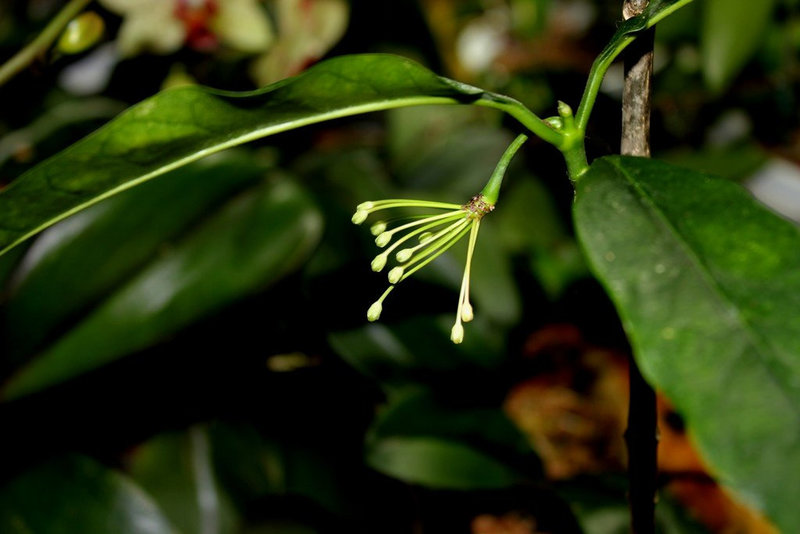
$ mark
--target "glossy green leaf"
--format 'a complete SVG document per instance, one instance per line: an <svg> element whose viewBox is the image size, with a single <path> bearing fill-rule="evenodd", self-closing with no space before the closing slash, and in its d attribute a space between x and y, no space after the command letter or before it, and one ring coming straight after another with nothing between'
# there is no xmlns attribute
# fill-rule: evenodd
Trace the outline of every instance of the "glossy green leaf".
<svg viewBox="0 0 800 534"><path fill-rule="evenodd" d="M207 429L196 426L183 433L162 434L135 448L128 463L128 470L131 476L157 503L171 523L183 533L227 534L236 532L236 518L231 502L218 484L212 461L211 445Z"/></svg>
<svg viewBox="0 0 800 534"><path fill-rule="evenodd" d="M7 534L29 534L33 533L62 534L175 534L176 532L150 497L126 477L87 458L74 456L52 461L23 474L10 482L0 490L0 532Z"/></svg>
<svg viewBox="0 0 800 534"><path fill-rule="evenodd" d="M612 157L595 161L587 175L578 182L574 214L578 234L592 268L615 301L644 375L672 399L704 456L721 481L762 511L787 533L798 530L796 503L800 495L795 473L800 472L800 246L800 231L756 202L745 190L730 182L650 160Z"/></svg>
<svg viewBox="0 0 800 534"><path fill-rule="evenodd" d="M136 105L99 130L21 176L0 193L0 254L55 222L100 200L192 161L242 143L306 125L360 113L411 105L473 103L505 110L524 122L543 130L544 137L558 138L558 134L532 115L517 101L440 77L410 60L390 55L362 55L340 57L318 64L304 73L250 93L217 92L196 86L181 87L163 92Z"/></svg>
<svg viewBox="0 0 800 534"><path fill-rule="evenodd" d="M294 268L307 257L320 236L321 220L308 195L291 181L277 180L238 195L212 217L154 260L107 299L82 321L10 380L4 392L6 398L18 397L73 377L152 344L201 317L276 280Z"/></svg>
<svg viewBox="0 0 800 534"><path fill-rule="evenodd" d="M200 218L207 215L228 198L261 178L266 170L243 153L227 152L218 157L210 158L169 173L160 180L152 181L107 200L48 229L33 244L14 273L0 328L0 346L6 360L15 362L41 348L43 341L58 328L63 328L70 320L74 321L146 264L159 252L170 246Z"/></svg>
<svg viewBox="0 0 800 534"><path fill-rule="evenodd" d="M760 0L756 2L749 0L706 0L703 19L701 52L704 78L707 85L712 91L720 91L726 88L757 50L768 27L776 4L775 0Z"/></svg>
<svg viewBox="0 0 800 534"><path fill-rule="evenodd" d="M376 470L409 483L444 489L459 489L463 490L501 488L509 487L520 481L521 477L512 470L493 458L461 443L430 437L394 437L385 439L377 440L367 448L367 463Z"/></svg>

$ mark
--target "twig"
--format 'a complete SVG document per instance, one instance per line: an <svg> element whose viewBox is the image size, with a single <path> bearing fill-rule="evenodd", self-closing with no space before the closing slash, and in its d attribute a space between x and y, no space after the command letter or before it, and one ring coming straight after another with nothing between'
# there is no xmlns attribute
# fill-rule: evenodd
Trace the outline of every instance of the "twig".
<svg viewBox="0 0 800 534"><path fill-rule="evenodd" d="M50 22L40 34L34 40L3 64L0 68L0 86L3 85L45 53L52 44L59 36L68 23L76 16L89 4L91 0L71 0Z"/></svg>
<svg viewBox="0 0 800 534"><path fill-rule="evenodd" d="M634 534L655 534L655 505L657 497L657 453L658 435L655 391L643 378L635 360L630 358L630 403L627 429L625 435L628 453L629 498L631 517L631 529ZM650 101L653 60L654 28L640 35L624 53L625 81L623 92L621 154L646 157L650 155L649 137L650 131ZM648 0L625 0L622 13L626 19L641 13L648 4Z"/></svg>

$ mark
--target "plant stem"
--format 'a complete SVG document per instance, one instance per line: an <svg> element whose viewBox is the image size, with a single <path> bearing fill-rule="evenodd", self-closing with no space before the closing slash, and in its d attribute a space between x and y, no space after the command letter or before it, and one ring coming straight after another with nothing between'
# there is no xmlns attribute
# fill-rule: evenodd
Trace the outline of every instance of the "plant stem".
<svg viewBox="0 0 800 534"><path fill-rule="evenodd" d="M589 167L587 160L583 138L581 137L580 141L575 143L569 148L561 151L563 156L564 156L569 177L572 182L575 182L582 177L585 172L588 171Z"/></svg>
<svg viewBox="0 0 800 534"><path fill-rule="evenodd" d="M50 22L40 34L30 43L3 64L0 68L0 86L3 85L45 53L52 44L59 36L68 23L80 13L92 0L71 0Z"/></svg>
<svg viewBox="0 0 800 534"><path fill-rule="evenodd" d="M633 357L629 360L630 392L628 426L625 435L628 452L629 497L631 520L631 531L635 534L655 534L655 505L657 497L657 457L658 435L656 399L655 391L644 379ZM624 52L625 80L623 93L621 151L622 155L649 156L650 108L651 81L653 62L654 27L640 34L632 46ZM641 13L647 6L649 0L625 0L623 11L624 17L628 19Z"/></svg>
<svg viewBox="0 0 800 534"><path fill-rule="evenodd" d="M587 83L576 114L576 124L578 129L585 130L587 124L603 79L609 67L614 61L636 38L642 32L633 32L627 35L624 27L620 27L617 33L608 45L595 60L591 69ZM659 22L679 9L692 2L694 0L679 0L668 7L649 15L642 29L649 29ZM646 5L642 10L628 9L628 13L635 13L638 17L647 7L648 1L638 0L625 1L625 4L635 6L641 4ZM634 17L627 16L626 20Z"/></svg>
<svg viewBox="0 0 800 534"><path fill-rule="evenodd" d="M475 102L475 105L497 109L506 112L517 120L538 137L547 142L559 148L563 146L565 140L563 134L552 127L525 106L520 102L512 98L502 95L488 93L484 98Z"/></svg>
<svg viewBox="0 0 800 534"><path fill-rule="evenodd" d="M499 161L489 180L482 190L480 194L483 195L485 201L493 205L497 202L501 185L508 166L515 155L524 143L528 140L528 136L524 134L520 134L516 138L506 150Z"/></svg>

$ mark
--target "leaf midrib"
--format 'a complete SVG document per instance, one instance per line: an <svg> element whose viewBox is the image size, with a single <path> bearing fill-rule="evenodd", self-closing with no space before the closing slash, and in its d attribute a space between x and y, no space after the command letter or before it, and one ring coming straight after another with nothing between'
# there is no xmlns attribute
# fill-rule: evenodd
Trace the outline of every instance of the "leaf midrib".
<svg viewBox="0 0 800 534"><path fill-rule="evenodd" d="M769 359L765 355L770 349L777 352L773 344L763 337L752 323L745 318L731 297L710 273L706 265L682 237L681 233L670 221L655 201L638 183L628 171L615 160L606 160L611 165L616 168L634 190L639 194L642 201L651 211L684 253L687 258L695 267L701 279L727 310L732 311L737 323L741 325L748 341L755 351L770 380L776 385L779 392L786 399L787 403L795 413L796 418L800 421L800 408L786 391L784 385L778 378L769 363Z"/></svg>

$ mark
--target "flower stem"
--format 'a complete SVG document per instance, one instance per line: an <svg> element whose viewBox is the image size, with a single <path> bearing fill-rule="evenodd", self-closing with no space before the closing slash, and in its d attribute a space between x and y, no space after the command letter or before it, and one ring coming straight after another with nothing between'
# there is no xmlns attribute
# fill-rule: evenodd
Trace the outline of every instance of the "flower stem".
<svg viewBox="0 0 800 534"><path fill-rule="evenodd" d="M34 40L3 64L0 68L0 86L3 85L45 53L52 44L59 36L68 23L80 13L91 0L71 0L51 21Z"/></svg>
<svg viewBox="0 0 800 534"><path fill-rule="evenodd" d="M528 136L524 134L520 134L516 138L506 150L500 159L495 169L487 183L480 193L486 202L492 205L496 204L498 198L501 185L508 166L515 155L524 143L528 140Z"/></svg>

